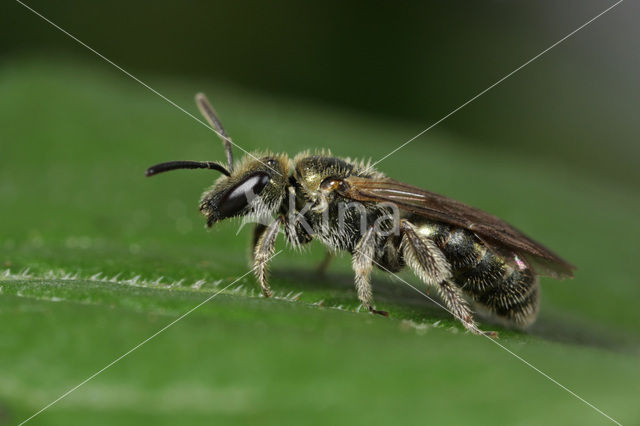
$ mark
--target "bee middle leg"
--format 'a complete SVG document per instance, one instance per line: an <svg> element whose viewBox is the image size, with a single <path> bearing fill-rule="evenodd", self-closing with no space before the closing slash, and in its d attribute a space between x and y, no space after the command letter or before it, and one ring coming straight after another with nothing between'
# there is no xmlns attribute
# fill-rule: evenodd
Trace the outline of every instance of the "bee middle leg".
<svg viewBox="0 0 640 426"><path fill-rule="evenodd" d="M265 297L269 297L273 294L267 281L268 269L268 262L271 258L275 250L275 242L284 218L281 216L276 219L268 226L263 229L256 228L253 256L254 258L254 272L260 284Z"/></svg>
<svg viewBox="0 0 640 426"><path fill-rule="evenodd" d="M327 251L324 258L323 259L318 266L317 269L318 274L323 275L325 274L328 268L332 262L335 256L332 252L328 251Z"/></svg>
<svg viewBox="0 0 640 426"><path fill-rule="evenodd" d="M407 263L418 277L427 284L436 287L448 310L454 317L462 323L465 328L475 334L484 334L494 337L498 335L494 332L485 332L479 329L475 322L471 311L460 288L453 283L451 269L449 262L433 240L418 233L413 224L406 220L402 220L400 226L402 234L401 250Z"/></svg>
<svg viewBox="0 0 640 426"><path fill-rule="evenodd" d="M370 275L373 268L376 242L374 228L369 228L369 230L362 236L353 253L352 264L355 274L355 282L358 298L367 309L372 313L382 315L387 317L389 312L376 310L373 305L373 295L370 280Z"/></svg>

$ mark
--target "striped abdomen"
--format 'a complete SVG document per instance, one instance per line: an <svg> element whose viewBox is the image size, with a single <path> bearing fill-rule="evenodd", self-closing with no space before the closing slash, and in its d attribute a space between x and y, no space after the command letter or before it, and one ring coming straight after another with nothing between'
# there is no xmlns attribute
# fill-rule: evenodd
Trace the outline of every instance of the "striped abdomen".
<svg viewBox="0 0 640 426"><path fill-rule="evenodd" d="M419 223L419 232L432 238L442 251L450 263L454 282L471 298L497 315L520 325L527 325L535 319L538 309L539 291L538 284L534 271L525 263L516 257L508 258L495 252L482 243L473 233L465 229L435 222Z"/></svg>

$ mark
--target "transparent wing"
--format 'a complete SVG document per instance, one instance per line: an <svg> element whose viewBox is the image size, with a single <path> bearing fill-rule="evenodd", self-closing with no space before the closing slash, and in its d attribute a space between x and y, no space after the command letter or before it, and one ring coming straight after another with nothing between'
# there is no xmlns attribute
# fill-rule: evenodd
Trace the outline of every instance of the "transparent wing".
<svg viewBox="0 0 640 426"><path fill-rule="evenodd" d="M429 219L461 227L473 232L483 242L499 251L503 251L507 248L522 256L529 261L539 274L552 276L557 278L572 277L575 267L561 258L550 250L530 238L504 221L488 213L447 197L434 193L388 178L375 179L358 177L348 177L338 191L342 196L355 200L365 202L391 202L395 204L401 209Z"/></svg>

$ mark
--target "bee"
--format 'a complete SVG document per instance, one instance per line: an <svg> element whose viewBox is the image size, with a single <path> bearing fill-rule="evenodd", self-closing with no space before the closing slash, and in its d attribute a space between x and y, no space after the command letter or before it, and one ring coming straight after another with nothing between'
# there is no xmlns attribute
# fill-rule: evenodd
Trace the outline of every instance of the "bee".
<svg viewBox="0 0 640 426"><path fill-rule="evenodd" d="M202 196L199 207L208 227L227 219L237 217L254 222L253 251L254 272L266 298L272 294L268 281L268 262L273 255L277 236L282 229L289 244L296 249L316 238L327 247L330 255L342 251L351 253L357 296L362 305L372 313L388 316L387 312L375 309L370 277L374 266L393 274L407 266L429 287L435 288L448 310L468 331L497 337L495 332L483 332L477 325L470 307L475 306L516 327L524 328L536 319L540 302L539 275L546 275L560 279L573 276L575 267L499 218L455 200L392 179L361 161L334 157L324 152L314 153L304 152L291 159L286 154L260 153L249 154L235 164L233 160L232 143L211 105L203 94L197 94L196 101L201 112L222 139L226 154L226 166L216 162L176 161L157 164L147 169L146 175L151 176L171 170L200 168L215 170L222 174Z"/></svg>

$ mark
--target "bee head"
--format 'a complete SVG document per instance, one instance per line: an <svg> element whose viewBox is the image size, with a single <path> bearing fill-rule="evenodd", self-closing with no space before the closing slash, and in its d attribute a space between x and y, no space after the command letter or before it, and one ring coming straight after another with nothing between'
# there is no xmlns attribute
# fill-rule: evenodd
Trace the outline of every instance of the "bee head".
<svg viewBox="0 0 640 426"><path fill-rule="evenodd" d="M283 156L268 156L257 159L246 157L229 177L223 176L216 181L211 188L203 193L200 203L200 211L207 217L207 226L211 226L217 222L232 217L241 217L262 223L270 222L280 206L285 195L286 181L288 160Z"/></svg>
<svg viewBox="0 0 640 426"><path fill-rule="evenodd" d="M223 174L201 197L199 209L207 218L207 226L211 226L215 223L227 218L245 216L257 221L264 221L267 217L272 217L279 207L285 194L288 159L284 156L275 156L271 155L260 158L250 157L243 159L237 167L231 171L215 162L176 161L157 164L148 168L146 172L146 176L152 176L167 171L179 169L194 169L198 168L216 170Z"/></svg>
<svg viewBox="0 0 640 426"><path fill-rule="evenodd" d="M227 167L215 162L177 161L161 163L148 168L145 173L148 177L167 171L179 169L209 169L218 171L224 175L216 180L211 188L203 193L200 202L200 211L207 217L207 226L211 226L216 222L232 217L244 217L262 222L276 213L284 197L287 180L289 159L283 155L256 155L250 154L234 166L231 140L226 133L211 105L203 94L196 94L196 102L201 112L213 128L216 134L222 139L227 159Z"/></svg>

